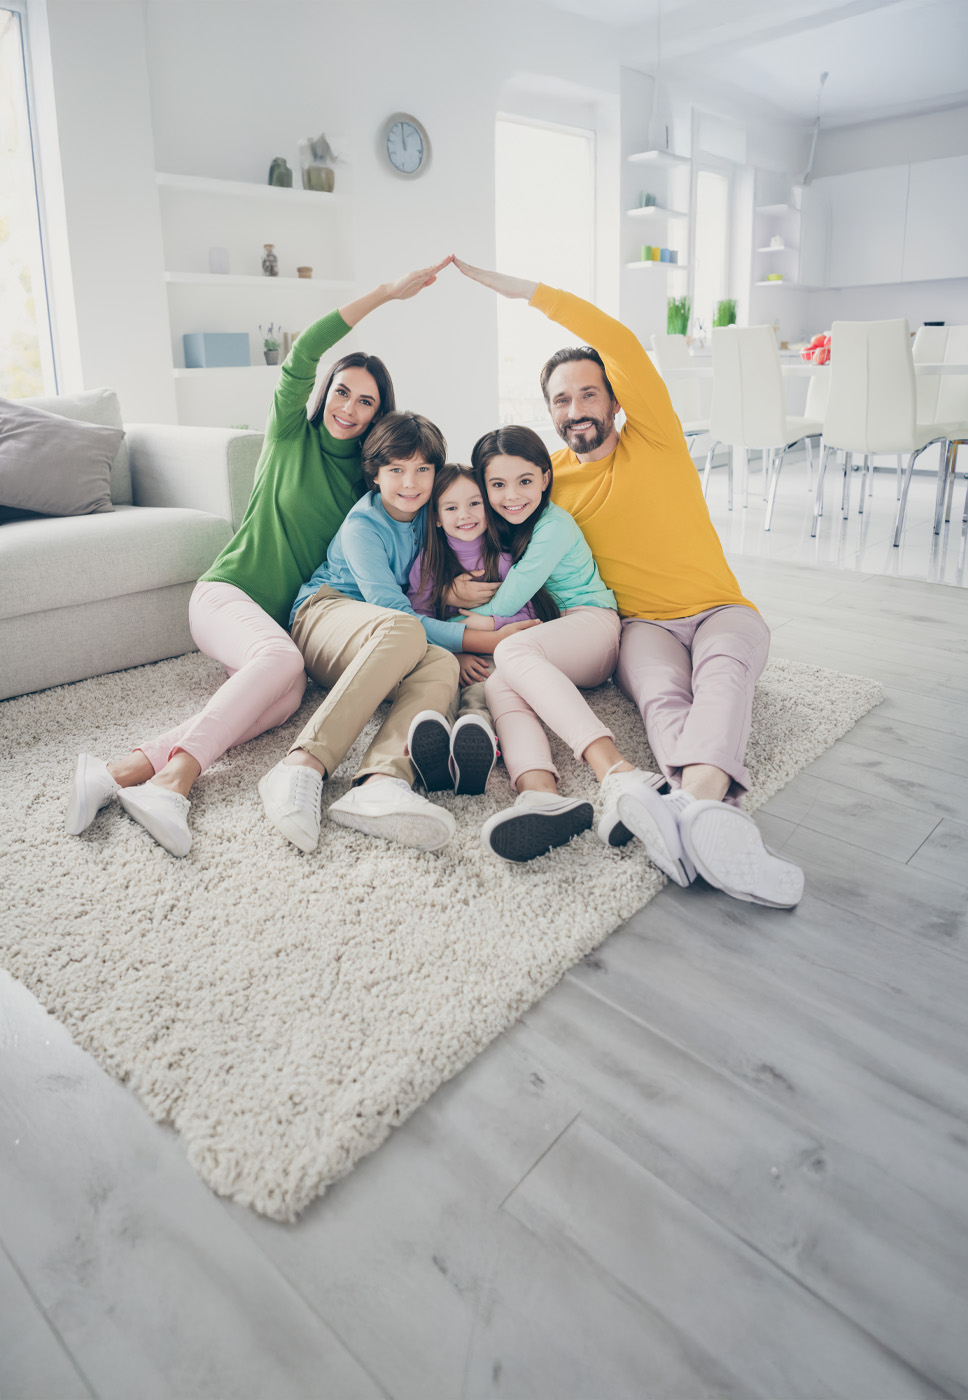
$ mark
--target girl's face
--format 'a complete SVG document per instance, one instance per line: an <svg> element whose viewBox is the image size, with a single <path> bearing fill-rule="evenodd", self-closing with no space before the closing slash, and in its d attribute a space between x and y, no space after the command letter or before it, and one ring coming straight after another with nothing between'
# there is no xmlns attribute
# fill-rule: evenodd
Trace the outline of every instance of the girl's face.
<svg viewBox="0 0 968 1400"><path fill-rule="evenodd" d="M483 535L486 529L485 505L480 491L472 476L460 475L439 496L436 511L436 522L446 535L457 540L474 540Z"/></svg>
<svg viewBox="0 0 968 1400"><path fill-rule="evenodd" d="M485 467L485 479L489 501L494 510L508 522L515 525L523 522L540 506L543 493L550 481L550 472L539 468L519 456L494 456Z"/></svg>
<svg viewBox="0 0 968 1400"><path fill-rule="evenodd" d="M379 409L380 400L376 381L368 371L360 367L351 366L337 373L328 391L324 407L323 422L333 437L339 440L349 440L361 436L370 425Z"/></svg>

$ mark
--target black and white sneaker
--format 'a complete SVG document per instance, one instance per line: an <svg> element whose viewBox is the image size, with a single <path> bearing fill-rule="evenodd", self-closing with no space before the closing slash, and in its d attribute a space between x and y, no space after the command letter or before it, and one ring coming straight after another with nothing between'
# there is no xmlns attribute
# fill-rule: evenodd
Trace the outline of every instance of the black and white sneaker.
<svg viewBox="0 0 968 1400"><path fill-rule="evenodd" d="M495 854L511 862L526 862L558 846L565 845L576 835L591 828L594 815L593 805L586 800L564 798L556 794L536 791L526 791L518 796L513 806L495 814L482 827L482 843Z"/></svg>
<svg viewBox="0 0 968 1400"><path fill-rule="evenodd" d="M451 725L438 711L426 710L417 714L411 723L408 735L408 752L419 782L428 791L452 791L454 786L450 763Z"/></svg>
<svg viewBox="0 0 968 1400"><path fill-rule="evenodd" d="M495 762L497 754L497 742L493 731L482 715L470 714L457 719L450 736L450 751L454 793L461 795L479 795L485 792L487 781Z"/></svg>

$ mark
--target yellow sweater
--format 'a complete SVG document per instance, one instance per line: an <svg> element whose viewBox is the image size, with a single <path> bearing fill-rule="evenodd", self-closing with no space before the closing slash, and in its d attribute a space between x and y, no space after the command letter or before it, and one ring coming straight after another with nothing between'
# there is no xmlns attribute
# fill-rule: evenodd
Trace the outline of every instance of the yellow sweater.
<svg viewBox="0 0 968 1400"><path fill-rule="evenodd" d="M574 517L587 540L606 586L614 592L621 616L660 620L688 617L715 607L736 604L755 607L742 593L728 565L703 496L700 477L688 450L665 384L634 334L626 327L579 297L541 284L529 303L600 353L615 394L627 417L614 452L601 460L582 463L568 447L553 454L554 477L552 499Z"/></svg>

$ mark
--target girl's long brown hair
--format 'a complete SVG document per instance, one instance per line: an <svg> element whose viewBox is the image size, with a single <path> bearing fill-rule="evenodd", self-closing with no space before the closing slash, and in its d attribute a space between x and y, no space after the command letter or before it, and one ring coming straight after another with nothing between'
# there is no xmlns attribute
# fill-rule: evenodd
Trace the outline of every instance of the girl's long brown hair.
<svg viewBox="0 0 968 1400"><path fill-rule="evenodd" d="M473 468L462 464L446 463L436 473L428 509L426 537L422 554L419 592L429 592L429 607L436 618L443 619L446 611L444 596L458 576L465 571L452 547L442 526L437 523L438 506L442 495L456 480L462 477L473 481L480 491L489 527L481 537L482 561L485 581L500 581L499 564L500 550L491 531L491 512L483 485Z"/></svg>
<svg viewBox="0 0 968 1400"><path fill-rule="evenodd" d="M549 504L553 480L552 462L548 450L536 432L529 428L516 425L508 425L481 436L472 451L472 464L487 505L488 533L493 532L493 542L499 552L508 552L512 565L522 558L531 540L536 523ZM535 466L541 473L548 472L548 482L542 493L541 502L535 511L519 525L512 525L490 507L486 486L486 467L493 458L501 455L521 458ZM530 600L535 616L542 621L551 621L560 617L560 611L548 588L542 585Z"/></svg>

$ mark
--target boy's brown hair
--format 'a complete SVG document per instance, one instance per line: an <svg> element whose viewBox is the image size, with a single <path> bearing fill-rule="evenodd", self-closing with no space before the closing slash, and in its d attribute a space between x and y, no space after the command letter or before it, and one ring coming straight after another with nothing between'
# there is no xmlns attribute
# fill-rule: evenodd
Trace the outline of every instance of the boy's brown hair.
<svg viewBox="0 0 968 1400"><path fill-rule="evenodd" d="M380 468L393 461L405 461L417 455L439 471L446 461L446 443L440 429L427 418L410 410L389 412L369 431L362 449L362 470L369 490L377 490L376 477Z"/></svg>

